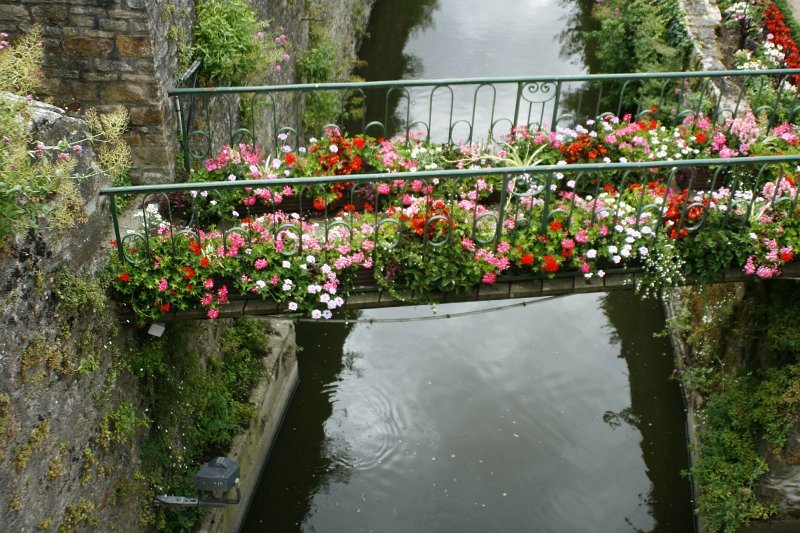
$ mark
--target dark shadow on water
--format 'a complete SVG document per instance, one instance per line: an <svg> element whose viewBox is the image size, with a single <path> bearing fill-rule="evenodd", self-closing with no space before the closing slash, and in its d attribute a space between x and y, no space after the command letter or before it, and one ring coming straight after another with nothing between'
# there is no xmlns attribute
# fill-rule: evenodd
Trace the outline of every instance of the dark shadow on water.
<svg viewBox="0 0 800 533"><path fill-rule="evenodd" d="M350 329L339 324L302 323L297 326L297 338L304 350L298 352L299 384L252 500L241 531L245 533L261 533L265 531L288 533L302 530L302 523L309 512L313 496L331 483L346 481L349 470L333 463L325 452L325 439L324 424L334 411L330 399L330 393L344 367L343 346Z"/></svg>
<svg viewBox="0 0 800 533"><path fill-rule="evenodd" d="M691 500L691 488L688 480L680 475L681 470L688 468L688 455L679 450L686 450L685 415L679 386L676 381L670 379L675 364L670 341L665 338L653 338L652 333L663 329L665 321L664 313L660 302L649 300L643 301L631 291L610 292L604 299L602 307L613 329L608 336L619 345L620 356L627 361L632 405L622 413L606 413L604 417L609 425L627 423L637 428L642 436L641 447L647 475L652 484L650 492L642 497L656 523L651 533L690 532L694 530Z"/></svg>

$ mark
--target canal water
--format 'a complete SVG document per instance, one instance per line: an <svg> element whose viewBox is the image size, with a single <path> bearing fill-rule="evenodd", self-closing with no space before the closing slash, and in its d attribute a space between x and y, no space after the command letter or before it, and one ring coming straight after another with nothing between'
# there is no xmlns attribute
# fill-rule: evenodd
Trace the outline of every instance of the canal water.
<svg viewBox="0 0 800 533"><path fill-rule="evenodd" d="M665 326L660 303L641 300L629 291L534 300L522 307L518 301L480 302L439 306L435 313L427 306L361 311L356 324L298 323L300 383L242 526L244 532L566 532L687 532L693 530L690 485L679 473L688 466L684 428L685 414L677 383L670 379L674 360L668 340L652 336ZM588 72L585 48L575 37L594 1L546 0L417 0L413 1L377 0L362 54L369 67L360 73L368 79L428 78ZM444 319L423 318L460 313L466 316Z"/></svg>

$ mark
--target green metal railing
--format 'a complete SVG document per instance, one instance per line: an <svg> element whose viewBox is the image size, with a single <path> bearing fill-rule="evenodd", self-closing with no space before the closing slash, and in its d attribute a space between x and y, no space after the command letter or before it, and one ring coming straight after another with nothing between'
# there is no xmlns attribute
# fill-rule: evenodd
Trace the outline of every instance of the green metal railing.
<svg viewBox="0 0 800 533"><path fill-rule="evenodd" d="M725 215L714 223L721 229L731 226L745 232L755 210L783 206L794 214L799 197L779 194L765 201L760 194L766 182L780 183L787 167L800 165L800 155L718 159L561 165L433 171L329 177L190 183L104 188L99 193L109 198L120 260L135 265L141 262L152 263L154 243L170 242L173 253L189 239L202 243L201 231L213 224L223 233L221 243L227 254L229 238L236 233L247 241L254 236L254 230L241 224L241 220L285 213L267 229L277 238L279 234L293 235L294 244L281 252L286 256L304 254L303 223L317 221L316 237L325 243L334 230L353 236L361 224L356 214L342 209L343 204L364 205L364 198L370 199L375 221L373 241L381 244L372 251L376 255L415 239L427 245L418 253L437 255L444 246L462 246L461 240L451 238L448 214L456 211L459 201L480 189L479 181L497 179L496 196L482 200L470 215L471 239L479 246L493 247L503 238L513 244L522 233L546 235L551 221L558 218L566 224L578 214L595 222L612 228L626 218L628 227L640 229L646 226L657 232L664 228L667 205L678 190L690 192L674 207L681 215L673 220L674 229L693 233L703 228L710 213L709 202L721 205L717 210ZM428 186L448 192L443 195L445 207L434 210L429 203L423 207L424 231L414 234L389 214L405 208L401 193L382 200L377 188L388 182L423 189ZM270 191L275 199L288 186L296 188L292 198L250 206L236 205L237 216L226 221L203 212L214 201L224 201L228 192ZM607 207L597 203L587 209L585 201L599 196L609 182L619 191L660 178L666 186L660 200L639 187L625 212L619 203ZM317 210L312 207L312 197L346 182L348 191L339 206ZM118 204L136 205L140 215L135 227L122 228ZM428 238L432 226L447 228L435 237ZM702 209L702 217L689 216L695 206ZM558 194L565 191L577 191L571 195ZM252 260L244 254L240 260Z"/></svg>
<svg viewBox="0 0 800 533"><path fill-rule="evenodd" d="M800 68L755 71L687 72L421 80L311 84L247 87L176 88L168 92L176 101L185 168L212 156L223 145L236 145L243 142L258 145L267 153L292 150L305 143L306 136L320 133L305 131L301 110L312 96L335 95L340 112L338 117L326 117L327 123L351 134L365 133L374 137L408 136L415 132L421 139L443 143L468 143L497 141L515 125L549 129L574 124L606 113L656 116L665 125L678 122L688 115L704 113L717 122L737 116L751 104L755 113L766 113L770 121L795 119L800 111L795 88L789 81L800 76Z"/></svg>

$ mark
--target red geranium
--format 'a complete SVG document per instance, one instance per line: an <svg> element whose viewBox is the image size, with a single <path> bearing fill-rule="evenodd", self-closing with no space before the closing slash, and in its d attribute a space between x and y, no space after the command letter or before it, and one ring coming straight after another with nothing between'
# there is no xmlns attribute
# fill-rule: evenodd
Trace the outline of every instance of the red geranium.
<svg viewBox="0 0 800 533"><path fill-rule="evenodd" d="M549 273L553 273L557 271L559 267L559 263L555 257L548 255L544 255L544 261L543 270Z"/></svg>
<svg viewBox="0 0 800 533"><path fill-rule="evenodd" d="M531 253L526 253L521 256L520 260L520 264L525 266L532 265L534 262L534 257Z"/></svg>
<svg viewBox="0 0 800 533"><path fill-rule="evenodd" d="M124 282L128 282L130 281L130 277L129 273L125 272L124 272L117 276L117 280L120 281Z"/></svg>

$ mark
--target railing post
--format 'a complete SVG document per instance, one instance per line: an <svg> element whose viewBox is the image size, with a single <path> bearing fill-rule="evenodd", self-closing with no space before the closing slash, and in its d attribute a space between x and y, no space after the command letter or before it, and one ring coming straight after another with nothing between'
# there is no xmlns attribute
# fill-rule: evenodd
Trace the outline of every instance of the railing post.
<svg viewBox="0 0 800 533"><path fill-rule="evenodd" d="M515 103L514 115L513 120L512 127L519 125L519 115L522 96L523 86L524 88L524 82L517 82L517 89Z"/></svg>
<svg viewBox="0 0 800 533"><path fill-rule="evenodd" d="M110 208L112 221L114 229L114 233L117 245L117 248L120 261L124 261L124 256L123 245L121 241L121 236L119 228L117 209L116 202L116 194L110 194Z"/></svg>

